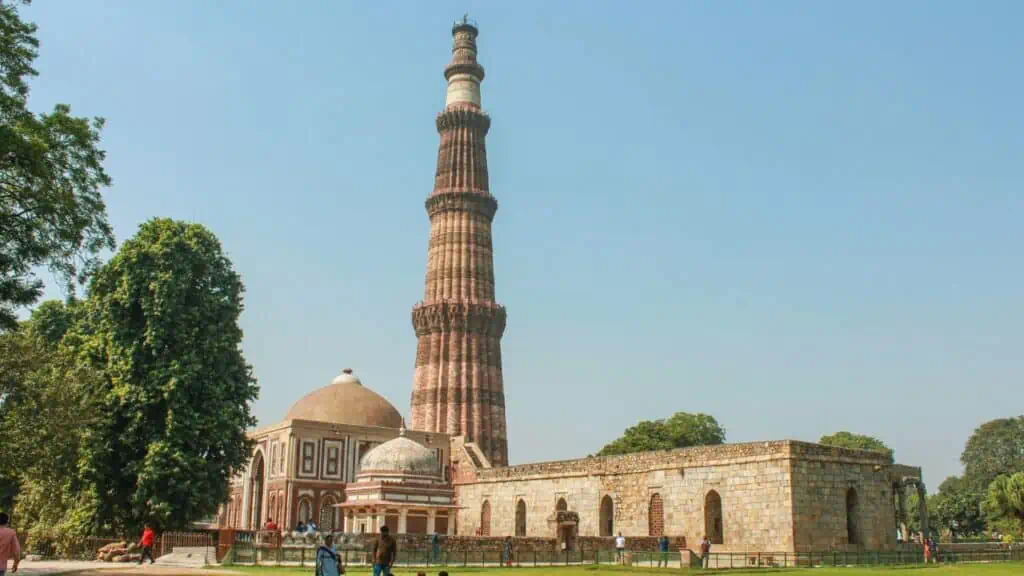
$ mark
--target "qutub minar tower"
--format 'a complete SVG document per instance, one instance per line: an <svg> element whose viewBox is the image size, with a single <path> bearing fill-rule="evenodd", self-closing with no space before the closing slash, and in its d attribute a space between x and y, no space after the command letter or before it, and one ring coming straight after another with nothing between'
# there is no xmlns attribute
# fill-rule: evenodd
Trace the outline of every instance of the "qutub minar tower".
<svg viewBox="0 0 1024 576"><path fill-rule="evenodd" d="M500 341L506 325L506 310L496 302L491 227L498 203L489 192L485 139L491 121L481 108L480 86L485 69L477 62L477 27L465 18L453 26L452 59L443 72L448 83L445 107L435 120L440 139L434 187L425 204L431 222L424 299L412 309L412 323L418 339L411 404L412 429L459 435L476 444L494 466L506 466L508 455Z"/></svg>

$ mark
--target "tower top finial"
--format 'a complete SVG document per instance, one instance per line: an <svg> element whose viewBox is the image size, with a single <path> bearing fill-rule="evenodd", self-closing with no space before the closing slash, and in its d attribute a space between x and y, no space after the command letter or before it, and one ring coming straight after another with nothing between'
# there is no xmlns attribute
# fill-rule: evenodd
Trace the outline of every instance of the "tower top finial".
<svg viewBox="0 0 1024 576"><path fill-rule="evenodd" d="M460 21L453 23L452 34L453 38L452 59L445 69L445 77L448 82L448 92L446 98L446 107L453 106L468 106L474 108L480 108L480 83L484 77L484 69L477 61L477 47L476 40L479 32L475 22L469 19L467 12Z"/></svg>

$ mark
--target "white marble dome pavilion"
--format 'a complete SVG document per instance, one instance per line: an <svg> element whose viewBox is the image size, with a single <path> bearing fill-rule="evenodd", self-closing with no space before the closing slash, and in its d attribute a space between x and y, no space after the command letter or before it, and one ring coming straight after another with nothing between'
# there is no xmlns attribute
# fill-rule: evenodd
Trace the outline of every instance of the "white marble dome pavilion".
<svg viewBox="0 0 1024 576"><path fill-rule="evenodd" d="M407 437L403 423L398 437L388 441L373 448L362 457L357 481L376 479L400 480L406 478L418 481L430 480L441 482L441 472L435 451Z"/></svg>

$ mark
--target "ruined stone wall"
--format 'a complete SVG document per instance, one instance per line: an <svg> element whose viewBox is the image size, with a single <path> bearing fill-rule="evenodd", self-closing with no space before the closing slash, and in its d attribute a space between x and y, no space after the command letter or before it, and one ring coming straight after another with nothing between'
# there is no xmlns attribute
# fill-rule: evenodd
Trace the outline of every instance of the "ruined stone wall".
<svg viewBox="0 0 1024 576"><path fill-rule="evenodd" d="M716 551L760 551L771 552L842 549L846 541L845 507L846 487L855 486L858 494L858 533L863 549L881 550L895 544L895 524L887 460L882 455L790 441L715 446L474 470L457 488L459 535L473 535L480 527L483 502L490 506L490 536L515 535L516 506L521 499L526 505L526 536L537 538L555 538L557 528L550 521L560 498L564 498L570 510L579 514L578 537L598 537L601 533L600 505L606 496L613 500L613 533L621 532L628 537L649 537L652 525L662 526L666 536L686 538L692 548L713 528L705 519L708 495L713 491L721 498L723 543L714 545ZM656 493L663 509L661 520L651 515L651 500ZM453 458L463 458L453 448Z"/></svg>
<svg viewBox="0 0 1024 576"><path fill-rule="evenodd" d="M662 526L665 534L671 537L683 537L694 547L705 533L705 498L714 490L722 500L724 543L715 549L766 550L787 550L793 547L792 507L787 442L771 443L742 444L518 466L514 467L476 470L478 482L456 486L458 503L464 507L459 513L459 535L474 534L480 526L482 504L487 501L491 510L490 535L514 535L516 506L521 499L526 504L526 535L532 537L556 537L555 526L549 522L559 499L565 498L569 510L579 513L579 537L600 536L600 504L605 495L613 500L613 533L621 532L628 537L649 537L653 526ZM651 517L651 502L655 494L661 500L662 518Z"/></svg>
<svg viewBox="0 0 1024 576"><path fill-rule="evenodd" d="M853 550L890 550L896 547L896 524L891 479L884 464L860 457L805 451L793 460L792 469L794 527L794 543L796 551ZM848 528L847 497L853 494L852 508L854 537L851 543Z"/></svg>

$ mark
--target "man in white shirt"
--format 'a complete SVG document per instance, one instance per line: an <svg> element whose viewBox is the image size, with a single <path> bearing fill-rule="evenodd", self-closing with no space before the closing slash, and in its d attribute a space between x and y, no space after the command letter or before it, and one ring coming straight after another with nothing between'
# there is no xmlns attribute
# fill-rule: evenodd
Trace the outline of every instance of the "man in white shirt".
<svg viewBox="0 0 1024 576"><path fill-rule="evenodd" d="M617 553L617 560L619 564L623 564L623 557L625 546L625 539L620 532L616 538L615 542Z"/></svg>

